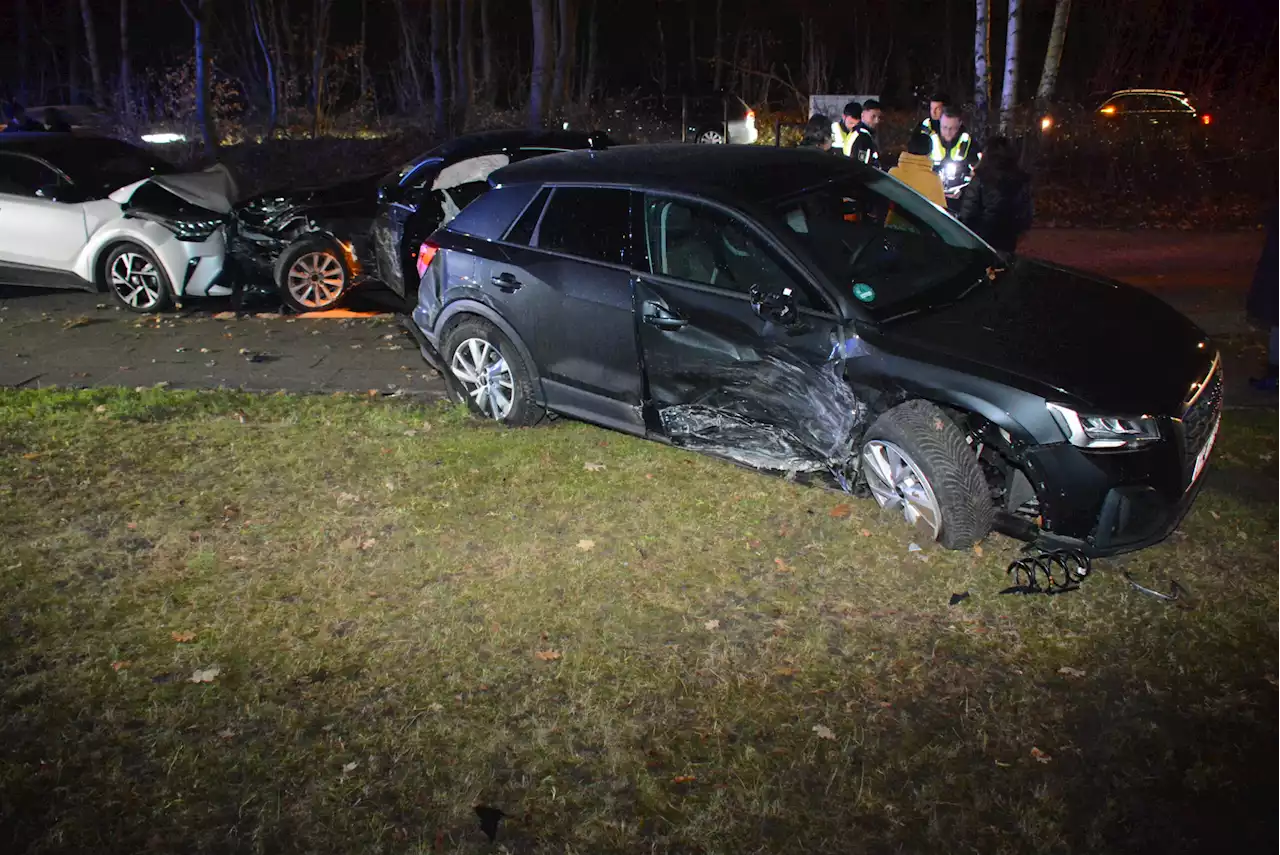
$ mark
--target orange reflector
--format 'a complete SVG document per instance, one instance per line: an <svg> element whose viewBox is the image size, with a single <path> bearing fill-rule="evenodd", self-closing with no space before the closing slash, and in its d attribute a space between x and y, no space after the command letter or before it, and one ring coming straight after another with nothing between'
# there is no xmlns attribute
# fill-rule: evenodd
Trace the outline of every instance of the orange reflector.
<svg viewBox="0 0 1280 855"><path fill-rule="evenodd" d="M1206 126L1211 124L1212 120L1211 116L1208 114L1203 114L1201 117L1202 124Z"/></svg>
<svg viewBox="0 0 1280 855"><path fill-rule="evenodd" d="M425 241L420 245L417 255L416 269L419 279L424 275L439 248L438 247Z"/></svg>
<svg viewBox="0 0 1280 855"><path fill-rule="evenodd" d="M301 319L348 319L369 318L383 316L391 317L390 313L370 311L365 312L342 309L333 309L329 310L301 313L297 317Z"/></svg>

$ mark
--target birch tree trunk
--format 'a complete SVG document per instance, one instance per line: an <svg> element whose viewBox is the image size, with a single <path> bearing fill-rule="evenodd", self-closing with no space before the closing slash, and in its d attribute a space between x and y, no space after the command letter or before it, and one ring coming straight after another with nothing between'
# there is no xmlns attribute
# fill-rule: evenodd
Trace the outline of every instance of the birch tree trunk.
<svg viewBox="0 0 1280 855"><path fill-rule="evenodd" d="M1041 108L1047 107L1053 96L1061 60L1070 7L1070 0L1056 0L1052 27L1044 64L1037 93L1037 101Z"/></svg>
<svg viewBox="0 0 1280 855"><path fill-rule="evenodd" d="M587 52L581 91L581 102L585 105L590 104L595 92L598 55L598 21L597 14L598 0L591 0L587 37Z"/></svg>
<svg viewBox="0 0 1280 855"><path fill-rule="evenodd" d="M481 38L482 42L481 71L482 80L481 89L483 99L487 102L493 102L495 91L493 69L492 32L490 22L490 0L481 0Z"/></svg>
<svg viewBox="0 0 1280 855"><path fill-rule="evenodd" d="M722 59L723 47L723 0L716 0L715 13L714 67L713 89L718 93L723 86L723 63Z"/></svg>
<svg viewBox="0 0 1280 855"><path fill-rule="evenodd" d="M206 47L207 29L211 0L181 0L183 8L193 23L196 83L196 110L201 129L206 150L216 158L218 151L218 140L209 95L209 63Z"/></svg>
<svg viewBox="0 0 1280 855"><path fill-rule="evenodd" d="M1009 0L1006 42L1004 77L1002 85L1000 127L1001 133L1009 132L1013 118L1013 112L1017 103L1017 96L1020 24L1021 18L1021 0Z"/></svg>
<svg viewBox="0 0 1280 855"><path fill-rule="evenodd" d="M100 109L106 109L106 94L102 71L97 48L96 33L89 0L80 0L81 14L85 35L95 102L96 106Z"/></svg>
<svg viewBox="0 0 1280 855"><path fill-rule="evenodd" d="M446 131L447 118L446 107L446 76L445 63L447 59L444 43L447 25L446 0L432 0L431 13L430 56L433 92L433 131L437 138L443 137Z"/></svg>
<svg viewBox="0 0 1280 855"><path fill-rule="evenodd" d="M266 69L269 106L268 126L266 135L266 139L273 139L278 121L278 89L275 60L267 43L263 19L257 0L249 0L249 7L256 41L262 54Z"/></svg>
<svg viewBox="0 0 1280 855"><path fill-rule="evenodd" d="M469 109L472 86L471 76L473 69L471 27L472 12L469 0L458 0L458 16L456 57L458 86L454 93L452 107L454 132L461 132L465 126L466 115Z"/></svg>
<svg viewBox="0 0 1280 855"><path fill-rule="evenodd" d="M132 110L131 75L129 43L128 10L128 0L120 0L120 16L119 20L120 28L120 101L122 114L129 114Z"/></svg>
<svg viewBox="0 0 1280 855"><path fill-rule="evenodd" d="M549 13L549 0L530 0L533 29L533 52L529 104L529 126L534 129L541 128L545 123L547 111L547 91L549 71L552 64L551 47L551 37L552 23Z"/></svg>
<svg viewBox="0 0 1280 855"><path fill-rule="evenodd" d="M974 113L973 121L978 137L984 136L987 123L989 119L991 86L990 81L989 56L989 37L990 33L989 0L975 0L976 18L974 53Z"/></svg>

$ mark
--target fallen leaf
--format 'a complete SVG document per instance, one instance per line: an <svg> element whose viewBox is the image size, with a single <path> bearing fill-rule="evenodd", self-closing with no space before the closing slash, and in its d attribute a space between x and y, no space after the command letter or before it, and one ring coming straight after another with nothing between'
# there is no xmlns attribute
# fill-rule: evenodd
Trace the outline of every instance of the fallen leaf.
<svg viewBox="0 0 1280 855"><path fill-rule="evenodd" d="M342 768L344 773L349 773L355 770L359 765L358 761L353 761L345 764Z"/></svg>
<svg viewBox="0 0 1280 855"><path fill-rule="evenodd" d="M265 312L255 314L255 318L262 319L278 319L283 316L279 313L269 313Z"/></svg>
<svg viewBox="0 0 1280 855"><path fill-rule="evenodd" d="M718 619L709 619L704 624L705 629L710 631L715 630L719 628L720 623Z"/></svg>
<svg viewBox="0 0 1280 855"><path fill-rule="evenodd" d="M588 539L582 539L577 544L578 550L587 551L594 549L595 544L594 540Z"/></svg>
<svg viewBox="0 0 1280 855"><path fill-rule="evenodd" d="M188 643L194 641L197 633L188 631L186 632L181 632L175 631L171 633L171 637L174 642L181 643Z"/></svg>
<svg viewBox="0 0 1280 855"><path fill-rule="evenodd" d="M82 315L66 320L62 325L63 329L70 329L85 326L91 324L91 319L87 316Z"/></svg>
<svg viewBox="0 0 1280 855"><path fill-rule="evenodd" d="M818 738L834 741L836 737L832 730L826 726L821 724L812 726L812 731L816 734Z"/></svg>
<svg viewBox="0 0 1280 855"><path fill-rule="evenodd" d="M604 470L606 467L604 463L588 462L584 464L583 469L586 471L595 472Z"/></svg>
<svg viewBox="0 0 1280 855"><path fill-rule="evenodd" d="M747 543L749 549L756 550L760 549L761 543L759 540L748 540Z"/></svg>
<svg viewBox="0 0 1280 855"><path fill-rule="evenodd" d="M361 542L359 548L363 551L368 550L372 548L376 545L377 541L375 538L370 538Z"/></svg>
<svg viewBox="0 0 1280 855"><path fill-rule="evenodd" d="M133 531L137 530L137 522L131 522L126 525L127 530Z"/></svg>
<svg viewBox="0 0 1280 855"><path fill-rule="evenodd" d="M228 728L223 730L219 731L217 735L221 738L225 740L233 738L237 733L233 730Z"/></svg>
<svg viewBox="0 0 1280 855"><path fill-rule="evenodd" d="M1210 510L1210 515L1216 520L1220 520L1221 518L1220 514L1218 512Z"/></svg>
<svg viewBox="0 0 1280 855"><path fill-rule="evenodd" d="M1032 757L1040 763L1047 763L1051 761L1052 756L1042 751L1037 747L1033 747L1030 752Z"/></svg>
<svg viewBox="0 0 1280 855"><path fill-rule="evenodd" d="M645 475L645 479L648 480L652 480L654 476L650 473L646 473Z"/></svg>
<svg viewBox="0 0 1280 855"><path fill-rule="evenodd" d="M1058 668L1058 673L1069 676L1078 678L1086 676L1086 671L1066 666Z"/></svg>
<svg viewBox="0 0 1280 855"><path fill-rule="evenodd" d="M783 677L792 677L798 673L798 669L793 667L780 667L775 669L775 675Z"/></svg>
<svg viewBox="0 0 1280 855"><path fill-rule="evenodd" d="M210 349L206 347L203 347L198 350L202 354L206 354L210 353Z"/></svg>
<svg viewBox="0 0 1280 855"><path fill-rule="evenodd" d="M111 662L111 668L116 672L129 668L132 663L127 660L123 660L119 661Z"/></svg>
<svg viewBox="0 0 1280 855"><path fill-rule="evenodd" d="M542 661L555 661L562 658L562 653L554 650L540 650L535 653L536 658Z"/></svg>
<svg viewBox="0 0 1280 855"><path fill-rule="evenodd" d="M212 319L219 320L234 320L237 316L234 311L224 311L214 315Z"/></svg>
<svg viewBox="0 0 1280 855"><path fill-rule="evenodd" d="M194 671L189 681L193 683L210 683L221 674L221 668L217 666L213 666L207 669L199 670Z"/></svg>
<svg viewBox="0 0 1280 855"><path fill-rule="evenodd" d="M428 421L423 421L421 428L424 432L430 432L433 428L432 423Z"/></svg>
<svg viewBox="0 0 1280 855"><path fill-rule="evenodd" d="M105 413L109 410L106 405L98 405L95 409L95 413L99 413L100 414Z"/></svg>
<svg viewBox="0 0 1280 855"><path fill-rule="evenodd" d="M786 564L786 562L780 557L775 557L774 561L778 572L783 573L788 573L792 572L792 568Z"/></svg>
<svg viewBox="0 0 1280 855"><path fill-rule="evenodd" d="M698 777L691 775L678 775L671 780L675 784L683 784L695 782Z"/></svg>
<svg viewBox="0 0 1280 855"><path fill-rule="evenodd" d="M30 452L22 455L23 459L28 460L34 460L39 458L42 456L41 453L35 452Z"/></svg>
<svg viewBox="0 0 1280 855"><path fill-rule="evenodd" d="M849 516L852 510L850 504L838 504L831 509L830 514L831 518L845 518Z"/></svg>
<svg viewBox="0 0 1280 855"><path fill-rule="evenodd" d="M975 544L973 547L974 554L978 557L982 557L984 553L982 546L979 544Z"/></svg>
<svg viewBox="0 0 1280 855"><path fill-rule="evenodd" d="M863 537L870 537L872 534L872 532L866 529L862 529L859 534Z"/></svg>

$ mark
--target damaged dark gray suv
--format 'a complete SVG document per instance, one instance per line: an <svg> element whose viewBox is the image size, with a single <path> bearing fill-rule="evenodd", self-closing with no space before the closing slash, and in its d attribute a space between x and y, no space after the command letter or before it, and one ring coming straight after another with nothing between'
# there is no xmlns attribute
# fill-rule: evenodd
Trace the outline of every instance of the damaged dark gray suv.
<svg viewBox="0 0 1280 855"><path fill-rule="evenodd" d="M533 425L552 412L721 456L758 469L822 476L850 490L864 490L947 547L964 548L995 529L1049 548L1072 548L1097 557L1141 548L1167 537L1193 503L1220 419L1222 381L1217 353L1201 330L1158 299L1124 285L1029 260L1002 257L949 216L886 174L817 152L750 147L637 146L543 157L496 171L489 189L421 247L425 268L411 325L423 351L476 413L512 425Z"/></svg>

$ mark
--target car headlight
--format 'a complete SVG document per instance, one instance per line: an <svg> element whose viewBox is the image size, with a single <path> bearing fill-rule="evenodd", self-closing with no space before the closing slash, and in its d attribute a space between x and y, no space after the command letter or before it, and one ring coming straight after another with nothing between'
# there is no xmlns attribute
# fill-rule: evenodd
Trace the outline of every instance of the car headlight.
<svg viewBox="0 0 1280 855"><path fill-rule="evenodd" d="M1063 405L1048 403L1048 409L1068 440L1077 447L1095 449L1111 449L1134 448L1161 438L1156 420L1149 417L1122 417L1081 414Z"/></svg>
<svg viewBox="0 0 1280 855"><path fill-rule="evenodd" d="M223 223L223 219L197 220L166 220L159 220L159 222L174 233L178 240L196 242L207 240L217 229Z"/></svg>

